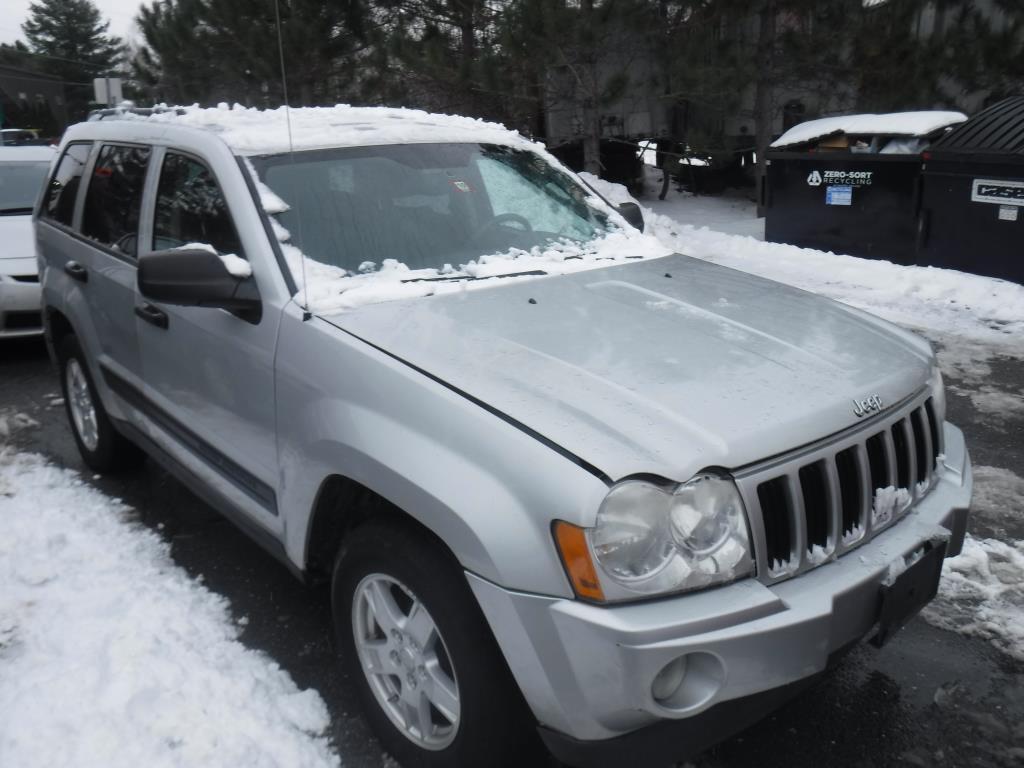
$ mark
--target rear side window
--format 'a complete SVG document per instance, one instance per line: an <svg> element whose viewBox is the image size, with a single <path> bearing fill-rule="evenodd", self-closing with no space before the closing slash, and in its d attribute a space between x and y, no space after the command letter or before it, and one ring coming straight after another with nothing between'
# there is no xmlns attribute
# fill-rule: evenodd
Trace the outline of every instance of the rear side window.
<svg viewBox="0 0 1024 768"><path fill-rule="evenodd" d="M192 244L204 244L212 246L218 253L243 256L240 242L223 194L211 171L202 163L184 155L168 152L164 159L159 182L154 219L153 250L162 250Z"/></svg>
<svg viewBox="0 0 1024 768"><path fill-rule="evenodd" d="M81 232L88 237L119 252L134 257L137 252L137 239L142 195L150 149L146 147L106 145L101 148L91 175L86 196Z"/></svg>
<svg viewBox="0 0 1024 768"><path fill-rule="evenodd" d="M92 143L78 143L67 146L48 185L41 211L41 216L71 227L77 193L86 162L92 147Z"/></svg>

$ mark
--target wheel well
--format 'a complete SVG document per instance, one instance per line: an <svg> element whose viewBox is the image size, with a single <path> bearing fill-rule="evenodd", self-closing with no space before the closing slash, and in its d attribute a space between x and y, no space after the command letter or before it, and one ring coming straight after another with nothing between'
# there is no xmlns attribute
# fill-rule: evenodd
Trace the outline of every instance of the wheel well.
<svg viewBox="0 0 1024 768"><path fill-rule="evenodd" d="M341 475L333 475L323 480L317 495L307 533L304 571L311 582L320 583L330 579L335 558L347 534L369 519L385 516L421 530L425 535L435 540L442 551L457 562L454 555L441 539L410 515L368 487Z"/></svg>
<svg viewBox="0 0 1024 768"><path fill-rule="evenodd" d="M48 306L46 312L47 326L49 339L54 349L58 348L61 342L66 336L74 334L74 330L69 320L58 310Z"/></svg>

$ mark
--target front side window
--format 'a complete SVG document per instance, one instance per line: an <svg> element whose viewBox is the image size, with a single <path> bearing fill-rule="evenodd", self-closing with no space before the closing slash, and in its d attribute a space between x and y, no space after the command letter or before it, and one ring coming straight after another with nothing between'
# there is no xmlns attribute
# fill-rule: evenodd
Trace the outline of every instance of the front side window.
<svg viewBox="0 0 1024 768"><path fill-rule="evenodd" d="M76 198L84 168L92 148L92 143L79 143L69 145L65 150L48 185L41 212L41 216L71 227Z"/></svg>
<svg viewBox="0 0 1024 768"><path fill-rule="evenodd" d="M148 162L151 151L148 147L106 145L101 148L91 175L87 191L82 226L82 234L125 255L134 257L137 253L138 230L142 195Z"/></svg>
<svg viewBox="0 0 1024 768"><path fill-rule="evenodd" d="M180 154L169 152L164 159L159 182L154 219L153 250L162 250L195 244L210 245L220 254L243 256L241 245L223 194L211 171L201 162Z"/></svg>

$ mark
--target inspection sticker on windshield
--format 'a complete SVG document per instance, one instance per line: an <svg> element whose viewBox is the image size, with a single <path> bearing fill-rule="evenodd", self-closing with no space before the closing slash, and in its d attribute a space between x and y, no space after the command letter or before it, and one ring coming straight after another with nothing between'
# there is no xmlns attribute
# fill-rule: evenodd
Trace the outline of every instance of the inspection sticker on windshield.
<svg viewBox="0 0 1024 768"><path fill-rule="evenodd" d="M471 186L467 182L460 180L450 180L450 182L454 187L460 191L469 193L473 191Z"/></svg>
<svg viewBox="0 0 1024 768"><path fill-rule="evenodd" d="M848 185L831 185L826 188L826 205L848 206L852 206L852 193L853 187Z"/></svg>

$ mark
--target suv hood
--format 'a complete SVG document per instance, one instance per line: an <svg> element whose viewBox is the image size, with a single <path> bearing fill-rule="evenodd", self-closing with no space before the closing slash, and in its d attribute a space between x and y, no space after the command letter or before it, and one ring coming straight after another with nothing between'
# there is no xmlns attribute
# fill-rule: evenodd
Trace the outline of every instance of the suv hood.
<svg viewBox="0 0 1024 768"><path fill-rule="evenodd" d="M614 479L645 472L681 482L707 466L735 468L793 449L857 424L853 400L878 395L886 409L921 389L929 379L933 357L927 342L877 318L813 294L689 257L675 256L561 276L504 283L455 294L372 305L327 317L328 321L514 419Z"/></svg>

